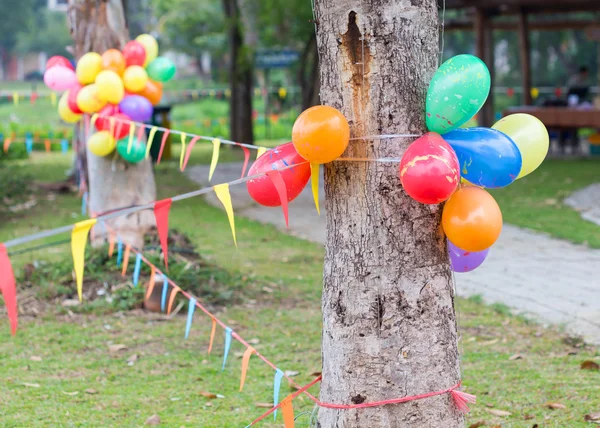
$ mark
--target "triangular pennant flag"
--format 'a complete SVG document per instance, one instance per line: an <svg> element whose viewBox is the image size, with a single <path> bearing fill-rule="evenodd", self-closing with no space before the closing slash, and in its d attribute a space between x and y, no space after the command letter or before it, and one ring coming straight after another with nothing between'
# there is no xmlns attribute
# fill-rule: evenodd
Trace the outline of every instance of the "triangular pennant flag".
<svg viewBox="0 0 600 428"><path fill-rule="evenodd" d="M51 103L52 106L55 106L57 101L57 97L56 93L52 92L50 95Z"/></svg>
<svg viewBox="0 0 600 428"><path fill-rule="evenodd" d="M181 145L180 164L180 170L183 171L183 162L186 152L186 140L187 134L184 132L182 132L181 135Z"/></svg>
<svg viewBox="0 0 600 428"><path fill-rule="evenodd" d="M186 151L185 156L181 170L184 171L186 167L190 157L192 151L195 144L201 137L200 136L196 136L192 138L192 139L189 143Z"/></svg>
<svg viewBox="0 0 600 428"><path fill-rule="evenodd" d="M191 328L192 323L197 301L196 299L192 297L189 302L187 321L186 322L185 339L188 339Z"/></svg>
<svg viewBox="0 0 600 428"><path fill-rule="evenodd" d="M212 322L212 324L209 342L208 351L208 356L211 353L214 341L216 331L217 323L215 319L216 318L211 318Z"/></svg>
<svg viewBox="0 0 600 428"><path fill-rule="evenodd" d="M155 266L151 265L151 271L148 285L145 297L145 300L148 300L152 293L155 285L155 280L156 270Z"/></svg>
<svg viewBox="0 0 600 428"><path fill-rule="evenodd" d="M16 334L18 322L18 311L16 291L16 283L12 266L5 245L0 242L0 292L2 293L11 327L11 333L13 336Z"/></svg>
<svg viewBox="0 0 600 428"><path fill-rule="evenodd" d="M140 125L137 135L137 139L140 144L143 141L145 132L145 127L144 125Z"/></svg>
<svg viewBox="0 0 600 428"><path fill-rule="evenodd" d="M120 237L117 237L117 267L119 267L121 265L123 253L123 243Z"/></svg>
<svg viewBox="0 0 600 428"><path fill-rule="evenodd" d="M148 158L150 153L151 148L155 135L158 130L156 126L153 126L150 131L147 141L146 148L145 158Z"/></svg>
<svg viewBox="0 0 600 428"><path fill-rule="evenodd" d="M112 116L110 117L109 118L109 136L112 144L113 141L114 143L115 135L115 118L116 117ZM117 134L118 133L120 132L121 122L119 122Z"/></svg>
<svg viewBox="0 0 600 428"><path fill-rule="evenodd" d="M135 123L131 122L133 123L130 123L129 134L128 140L127 151L128 155L130 153L133 146L134 139L135 133Z"/></svg>
<svg viewBox="0 0 600 428"><path fill-rule="evenodd" d="M127 271L129 260L131 248L129 244L128 243L125 247L125 251L123 257L122 273L122 277L125 277Z"/></svg>
<svg viewBox="0 0 600 428"><path fill-rule="evenodd" d="M172 199L168 198L156 202L154 206L154 211L157 229L161 246L163 253L165 267L168 269L168 247L169 215L170 210L172 203Z"/></svg>
<svg viewBox="0 0 600 428"><path fill-rule="evenodd" d="M319 199L319 176L320 170L319 172L320 165L315 163L310 163L311 171L311 185L314 201L318 213L320 216Z"/></svg>
<svg viewBox="0 0 600 428"><path fill-rule="evenodd" d="M20 96L18 92L14 92L13 95L13 102L15 106L20 104L19 103Z"/></svg>
<svg viewBox="0 0 600 428"><path fill-rule="evenodd" d="M108 241L109 239L108 256L110 258L112 258L113 254L114 254L115 242L114 234L110 232L109 236Z"/></svg>
<svg viewBox="0 0 600 428"><path fill-rule="evenodd" d="M284 372L279 369L277 369L275 374L274 381L274 388L273 392L274 398L274 406L277 406L279 403L279 396L280 392L281 382L284 376ZM276 420L277 412L278 409L275 409L274 414L274 420Z"/></svg>
<svg viewBox="0 0 600 428"><path fill-rule="evenodd" d="M263 147L259 147L257 151L256 159L257 159L264 154L267 150L267 148Z"/></svg>
<svg viewBox="0 0 600 428"><path fill-rule="evenodd" d="M136 255L136 259L134 268L133 279L133 283L134 287L137 287L139 280L140 273L141 267L142 257L141 253L137 253Z"/></svg>
<svg viewBox="0 0 600 428"><path fill-rule="evenodd" d="M51 143L49 139L45 139L44 142L45 150L48 154L51 150Z"/></svg>
<svg viewBox="0 0 600 428"><path fill-rule="evenodd" d="M173 287L173 288L169 297L169 301L167 309L167 315L169 315L171 313L174 301L175 301L176 296L181 290L181 289L177 287Z"/></svg>
<svg viewBox="0 0 600 428"><path fill-rule="evenodd" d="M233 238L236 247L237 249L237 243L235 229L235 222L234 215L231 198L229 190L229 185L226 183L214 186L213 188L218 198L222 203L227 214L232 232Z"/></svg>
<svg viewBox="0 0 600 428"><path fill-rule="evenodd" d="M212 141L213 145L213 152L210 166L209 175L209 181L212 181L212 178L218 162L220 150L221 141L217 138Z"/></svg>
<svg viewBox="0 0 600 428"><path fill-rule="evenodd" d="M94 113L91 117L90 123L90 127L94 127L98 118L99 117L97 113Z"/></svg>
<svg viewBox="0 0 600 428"><path fill-rule="evenodd" d="M225 368L231 344L232 338L232 329L226 326L225 333L224 356L223 358L222 369L223 371Z"/></svg>
<svg viewBox="0 0 600 428"><path fill-rule="evenodd" d="M163 138L162 136L161 144L157 160L157 165L160 164L160 163L163 153L165 145L170 133L170 131L169 129L165 129L163 133Z"/></svg>
<svg viewBox="0 0 600 428"><path fill-rule="evenodd" d="M241 372L240 391L241 392L242 392L246 377L250 358L252 354L256 352L254 348L250 346L249 346L244 353L242 360Z"/></svg>
<svg viewBox="0 0 600 428"><path fill-rule="evenodd" d="M284 428L294 428L294 413L292 401L293 397L294 396L290 395L284 399L281 404L281 408L284 422Z"/></svg>
<svg viewBox="0 0 600 428"><path fill-rule="evenodd" d="M61 151L63 154L68 152L68 141L66 139L62 139L60 143L61 145Z"/></svg>
<svg viewBox="0 0 600 428"><path fill-rule="evenodd" d="M87 219L89 220L82 221L75 224L72 231L71 244L78 295L80 303L82 300L82 287L83 281L84 261L85 249L89 232L91 228L98 221L95 219Z"/></svg>
<svg viewBox="0 0 600 428"><path fill-rule="evenodd" d="M242 149L244 153L244 161L242 169L241 177L239 178L243 178L246 174L246 172L248 165L250 156L250 152L248 148L238 143L234 143L237 145L242 148Z"/></svg>
<svg viewBox="0 0 600 428"><path fill-rule="evenodd" d="M286 227L289 227L288 210L288 202L287 187L281 175L280 171L276 170L270 170L265 173L269 177L278 193L280 200L284 217L285 219Z"/></svg>
<svg viewBox="0 0 600 428"><path fill-rule="evenodd" d="M4 140L3 149L4 153L8 153L9 148L12 142L12 139L9 137Z"/></svg>
<svg viewBox="0 0 600 428"><path fill-rule="evenodd" d="M31 136L28 135L25 141L26 151L29 155L32 152L33 148L33 141L31 137Z"/></svg>
<svg viewBox="0 0 600 428"><path fill-rule="evenodd" d="M164 278L163 285L161 300L161 311L164 312L166 307L166 303L168 288L169 284L168 279L167 277L163 275Z"/></svg>

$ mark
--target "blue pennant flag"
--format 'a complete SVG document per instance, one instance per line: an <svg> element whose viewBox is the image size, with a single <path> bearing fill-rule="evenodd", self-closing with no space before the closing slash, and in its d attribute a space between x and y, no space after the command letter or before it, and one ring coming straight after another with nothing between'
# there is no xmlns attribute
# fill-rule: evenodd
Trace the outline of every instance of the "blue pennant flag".
<svg viewBox="0 0 600 428"><path fill-rule="evenodd" d="M136 258L133 276L133 283L134 287L137 287L138 285L141 267L142 257L141 253L137 253Z"/></svg>
<svg viewBox="0 0 600 428"><path fill-rule="evenodd" d="M68 152L68 141L66 139L62 139L61 142L61 150L63 154Z"/></svg>
<svg viewBox="0 0 600 428"><path fill-rule="evenodd" d="M118 268L121 264L123 255L123 243L120 237L118 237L117 240L117 266Z"/></svg>
<svg viewBox="0 0 600 428"><path fill-rule="evenodd" d="M33 146L33 142L32 137L30 133L27 133L25 142L26 144L26 150L28 154L32 152Z"/></svg>
<svg viewBox="0 0 600 428"><path fill-rule="evenodd" d="M222 370L226 369L225 368L231 344L232 336L232 329L228 327L226 327L225 332L225 336L224 355L222 367Z"/></svg>
<svg viewBox="0 0 600 428"><path fill-rule="evenodd" d="M189 302L188 315L186 323L185 338L186 340L189 336L189 335L196 306L197 301L196 299L192 297Z"/></svg>
<svg viewBox="0 0 600 428"><path fill-rule="evenodd" d="M279 403L279 398L281 382L284 375L284 373L279 369L277 369L275 374L274 381L274 392L273 390L274 398L274 406L277 406ZM277 414L277 410L279 409L275 409L274 414L274 420L276 420Z"/></svg>
<svg viewBox="0 0 600 428"><path fill-rule="evenodd" d="M169 281L168 283L168 279L165 275L164 277L163 288L162 292L161 301L161 311L164 312L166 307L166 302L168 289Z"/></svg>

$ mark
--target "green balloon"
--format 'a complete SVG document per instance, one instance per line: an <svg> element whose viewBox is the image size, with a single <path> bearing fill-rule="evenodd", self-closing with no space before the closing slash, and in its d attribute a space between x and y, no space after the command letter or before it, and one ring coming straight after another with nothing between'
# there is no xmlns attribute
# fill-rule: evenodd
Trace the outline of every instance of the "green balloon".
<svg viewBox="0 0 600 428"><path fill-rule="evenodd" d="M150 63L147 67L147 71L148 75L152 80L162 82L166 82L172 79L176 72L176 67L172 61L164 57L158 57Z"/></svg>
<svg viewBox="0 0 600 428"><path fill-rule="evenodd" d="M146 145L142 142L140 142L137 138L133 138L133 141L130 149L128 151L129 142L129 138L125 138L117 141L117 151L122 158L127 162L135 164L141 162L146 156Z"/></svg>
<svg viewBox="0 0 600 428"><path fill-rule="evenodd" d="M474 117L484 104L489 94L491 86L491 76L485 63L473 55L463 54L454 57L443 63L433 76L427 93L426 108L426 122L428 130L442 134L449 132L460 127Z"/></svg>

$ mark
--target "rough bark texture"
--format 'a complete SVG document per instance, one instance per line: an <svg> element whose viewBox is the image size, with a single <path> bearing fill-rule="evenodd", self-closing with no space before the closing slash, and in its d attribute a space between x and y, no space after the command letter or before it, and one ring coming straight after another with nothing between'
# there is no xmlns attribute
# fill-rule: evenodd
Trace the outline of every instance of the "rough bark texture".
<svg viewBox="0 0 600 428"><path fill-rule="evenodd" d="M102 213L124 207L152 202L156 197L156 189L150 159L134 165L109 157L98 157L86 151L85 126L80 126L78 150L83 167L87 174L87 183L90 199L89 208L92 213ZM121 49L129 38L122 0L69 0L68 18L72 36L75 42L74 51L77 58L90 51L101 53L110 48ZM110 226L117 231L123 239L135 246L141 246L145 232L154 225L153 213L144 211L124 217L120 217L110 222ZM100 227L95 234L97 241L104 240ZM84 163L87 158L87 169Z"/></svg>
<svg viewBox="0 0 600 428"><path fill-rule="evenodd" d="M397 163L338 162L325 165L327 232L323 298L323 382L321 388L321 401L342 404L358 404L442 390L457 384L460 376L452 281L444 235L440 228L441 206L420 205L405 194L399 181ZM424 132L424 107L426 90L438 63L438 13L435 0L316 0L317 37L321 72L321 99L323 103L341 109L349 120L353 137L383 134L420 134ZM376 408L353 410L319 409L318 420L321 428L434 427L463 427L464 421L448 394L424 400ZM352 140L345 156L363 158L400 157L412 139Z"/></svg>

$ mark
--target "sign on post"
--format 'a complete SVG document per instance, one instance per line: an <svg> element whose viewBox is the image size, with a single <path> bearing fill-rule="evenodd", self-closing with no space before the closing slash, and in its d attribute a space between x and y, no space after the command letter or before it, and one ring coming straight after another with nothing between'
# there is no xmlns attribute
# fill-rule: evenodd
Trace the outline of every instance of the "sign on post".
<svg viewBox="0 0 600 428"><path fill-rule="evenodd" d="M297 51L290 49L285 49L281 50L268 50L256 52L255 63L256 68L261 69L286 68L296 62L299 58L299 54Z"/></svg>

